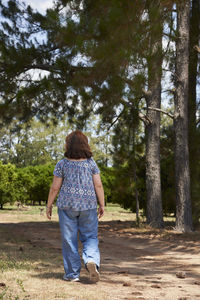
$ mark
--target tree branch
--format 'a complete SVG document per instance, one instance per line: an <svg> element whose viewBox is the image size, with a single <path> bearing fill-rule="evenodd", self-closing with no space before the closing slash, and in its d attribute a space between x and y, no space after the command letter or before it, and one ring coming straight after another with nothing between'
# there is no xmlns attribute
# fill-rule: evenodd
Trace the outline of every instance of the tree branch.
<svg viewBox="0 0 200 300"><path fill-rule="evenodd" d="M124 108L121 112L111 124L108 128L107 131L109 131L113 125L117 122L123 113L124 112Z"/></svg>
<svg viewBox="0 0 200 300"><path fill-rule="evenodd" d="M174 94L176 91L175 87L174 89L169 90L171 89L168 89L161 92L164 93L168 92Z"/></svg>
<svg viewBox="0 0 200 300"><path fill-rule="evenodd" d="M27 69L25 70L38 69L51 72L54 71L52 72L61 73L59 72L58 71L58 70L52 66L47 64L37 64L33 65L27 65L25 68Z"/></svg>
<svg viewBox="0 0 200 300"><path fill-rule="evenodd" d="M176 36L171 33L172 34L163 33L163 35L168 37L169 38L173 40L175 40ZM173 29L174 33L176 32L174 31Z"/></svg>
<svg viewBox="0 0 200 300"><path fill-rule="evenodd" d="M134 84L134 83L131 79L125 78L123 78L124 82L125 82L130 85L133 86Z"/></svg>
<svg viewBox="0 0 200 300"><path fill-rule="evenodd" d="M60 74L60 70L55 67L54 65L44 64L35 64L33 65L27 65L26 68L27 70L34 69L38 69L47 71L51 72L55 72L59 74ZM76 66L70 66L69 64L69 71L72 72L79 71L83 71L81 70L87 71L92 69L92 67Z"/></svg>
<svg viewBox="0 0 200 300"><path fill-rule="evenodd" d="M144 109L149 110L147 109L157 111L159 112L163 112L162 113L167 115L171 118L174 119L174 115L170 114L170 113L158 108L149 107L147 108L146 107L142 109Z"/></svg>
<svg viewBox="0 0 200 300"><path fill-rule="evenodd" d="M143 121L146 126L150 124L151 124L151 120L145 115L141 113L138 114L139 119Z"/></svg>

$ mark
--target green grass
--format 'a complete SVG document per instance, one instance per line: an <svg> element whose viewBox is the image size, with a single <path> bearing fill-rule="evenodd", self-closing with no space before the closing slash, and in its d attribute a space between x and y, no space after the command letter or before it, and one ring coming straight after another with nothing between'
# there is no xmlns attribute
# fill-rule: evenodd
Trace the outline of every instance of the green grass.
<svg viewBox="0 0 200 300"><path fill-rule="evenodd" d="M124 213L122 212L129 213L127 212L131 213L131 210L130 209L126 209L126 210L119 206L119 204L112 203L108 203L106 207L106 211L109 212L115 212L115 213L117 212Z"/></svg>
<svg viewBox="0 0 200 300"><path fill-rule="evenodd" d="M3 210L0 210L0 215L3 214L3 215L8 214L16 215L21 216L31 215L40 216L41 214L41 209L44 209L43 211L43 215L45 215L45 210L45 206L41 206L37 205L33 206L25 206L25 208L22 208L18 209L16 205L9 205L9 204L4 206ZM123 213L128 215L129 213L131 216L131 218L135 218L135 214L130 211L132 210L128 209L126 210L121 207L117 204L112 203L108 203L106 207L105 208L105 212L106 210L105 217L107 213L109 216L114 215L115 215L116 218L121 218ZM57 208L55 204L53 210L54 215L56 214Z"/></svg>
<svg viewBox="0 0 200 300"><path fill-rule="evenodd" d="M107 205L105 208L105 215L103 219L100 220L104 221L103 220L107 221L109 217L111 220L115 220L128 221L128 220L132 221L136 221L136 214L132 213L130 209L123 209L119 204L113 203L107 203ZM37 205L33 206L26 206L25 204L25 208L22 208L18 209L16 205L10 205L8 204L4 206L3 210L0 210L0 217L2 213L2 215L9 214L20 216L36 216L40 217L41 215L45 216L45 205L41 206ZM175 220L174 216L167 216L169 217L164 217L164 221L167 222L174 222ZM55 216L57 216L57 208L55 204L53 210L54 220L58 220L56 219L58 218L55 219ZM143 217L143 212L144 211L140 210L140 216L141 222L145 222L145 217ZM43 211L41 214L41 209L43 209Z"/></svg>
<svg viewBox="0 0 200 300"><path fill-rule="evenodd" d="M38 206L40 205L31 206L25 205L25 207L23 208L18 209L16 205L10 205L8 204L4 206L2 210L0 210L0 214L5 214L10 213L15 214L35 215L40 214L40 210L42 207L45 211L45 206Z"/></svg>
<svg viewBox="0 0 200 300"><path fill-rule="evenodd" d="M30 260L23 259L23 261L18 261L17 257L10 256L9 253L3 252L0 256L0 272L2 272L2 273L9 270L29 270L31 269L31 265L29 261Z"/></svg>

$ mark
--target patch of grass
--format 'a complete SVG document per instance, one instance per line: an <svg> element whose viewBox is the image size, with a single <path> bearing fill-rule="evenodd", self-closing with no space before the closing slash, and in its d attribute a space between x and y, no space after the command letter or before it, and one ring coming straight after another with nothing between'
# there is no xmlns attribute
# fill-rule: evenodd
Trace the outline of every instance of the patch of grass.
<svg viewBox="0 0 200 300"><path fill-rule="evenodd" d="M4 299L4 295L5 297L8 290L7 286L1 293L0 291L0 300Z"/></svg>
<svg viewBox="0 0 200 300"><path fill-rule="evenodd" d="M106 207L106 211L109 212L120 212L124 213L123 212L127 213L131 213L131 210L130 209L126 209L126 210L121 207L120 205L113 203L107 203Z"/></svg>
<svg viewBox="0 0 200 300"><path fill-rule="evenodd" d="M16 205L5 205L3 209L1 211L0 209L0 214L6 214L8 213L20 215L35 215L40 214L40 209L44 209L45 212L45 205L41 206L37 205L33 206L26 206L26 205L23 207L18 209Z"/></svg>
<svg viewBox="0 0 200 300"><path fill-rule="evenodd" d="M0 293L0 300L2 299L9 300L22 300L30 299L30 295L25 291L25 289L23 285L23 281L21 279L17 279L17 286L21 289L17 291L16 289L17 288L13 289L9 287L5 287L3 291L1 292Z"/></svg>
<svg viewBox="0 0 200 300"><path fill-rule="evenodd" d="M29 220L29 216L32 217L32 221L36 222L41 220L47 222L49 222L48 221L45 214L45 207L43 206L29 206L27 211L22 209L20 210L17 209L16 205L10 206L11 205L6 205L4 209L0 211L0 217L2 214L2 218L6 220L6 224L8 222L15 222L17 223ZM114 220L129 221L128 220L132 221L136 221L136 217L135 213L132 213L129 209L127 210L123 209L120 205L112 203L107 203L107 205L105 209L105 215L101 220L101 221ZM57 208L54 204L52 220L54 221L58 221L57 210ZM41 209L44 209L42 213L41 214Z"/></svg>
<svg viewBox="0 0 200 300"><path fill-rule="evenodd" d="M22 292L26 293L24 292L26 292L24 287L23 282L21 279L17 279L17 283L20 288L21 288Z"/></svg>
<svg viewBox="0 0 200 300"><path fill-rule="evenodd" d="M31 264L30 262L25 260L23 261L21 261L17 260L17 258L8 254L4 252L3 252L0 257L0 269L2 273L7 271L10 270L30 270L31 268Z"/></svg>

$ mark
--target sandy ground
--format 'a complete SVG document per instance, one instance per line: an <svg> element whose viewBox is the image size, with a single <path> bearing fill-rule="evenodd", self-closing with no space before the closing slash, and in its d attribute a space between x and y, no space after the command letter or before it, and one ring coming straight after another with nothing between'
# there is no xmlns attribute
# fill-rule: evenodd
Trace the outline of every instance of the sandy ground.
<svg viewBox="0 0 200 300"><path fill-rule="evenodd" d="M129 221L102 221L99 225L99 242L101 254L101 281L96 284L89 284L87 271L82 267L80 283L69 283L62 280L63 273L59 227L57 222L32 222L28 221L20 222L16 219L11 220L9 215L3 214L0 221L0 233L1 251L7 251L19 261L24 257L31 261L31 269L17 270L8 269L0 273L0 282L6 285L0 287L0 299L36 299L40 300L59 299L68 299L73 300L83 299L87 300L104 299L127 299L131 300L136 299L144 300L166 299L173 300L200 299L200 259L199 252L200 232L189 234L179 234L171 230L154 230L144 227L139 229L132 227L133 223ZM2 293L6 287L8 293ZM14 296L15 288L17 296Z"/></svg>

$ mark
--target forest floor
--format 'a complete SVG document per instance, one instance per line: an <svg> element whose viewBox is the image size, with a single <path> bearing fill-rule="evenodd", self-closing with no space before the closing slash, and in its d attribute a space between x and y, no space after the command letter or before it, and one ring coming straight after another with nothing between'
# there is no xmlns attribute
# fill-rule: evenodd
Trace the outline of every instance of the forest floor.
<svg viewBox="0 0 200 300"><path fill-rule="evenodd" d="M200 231L196 231L190 234L179 234L172 229L173 223L168 222L166 228L162 230L153 230L147 226L143 225L139 228L134 225L135 215L115 205L110 205L105 215L99 223L99 237L101 256L101 280L95 284L89 283L87 271L82 267L80 282L66 282L62 280L63 271L59 226L55 207L52 221L48 221L40 212L39 207L31 208L27 211L19 211L15 208L7 208L0 212L0 299L23 300L27 299L48 300L61 299L78 300L82 299L87 300L118 300L122 299L132 300L136 299L145 300L166 299L173 300L200 299Z"/></svg>

